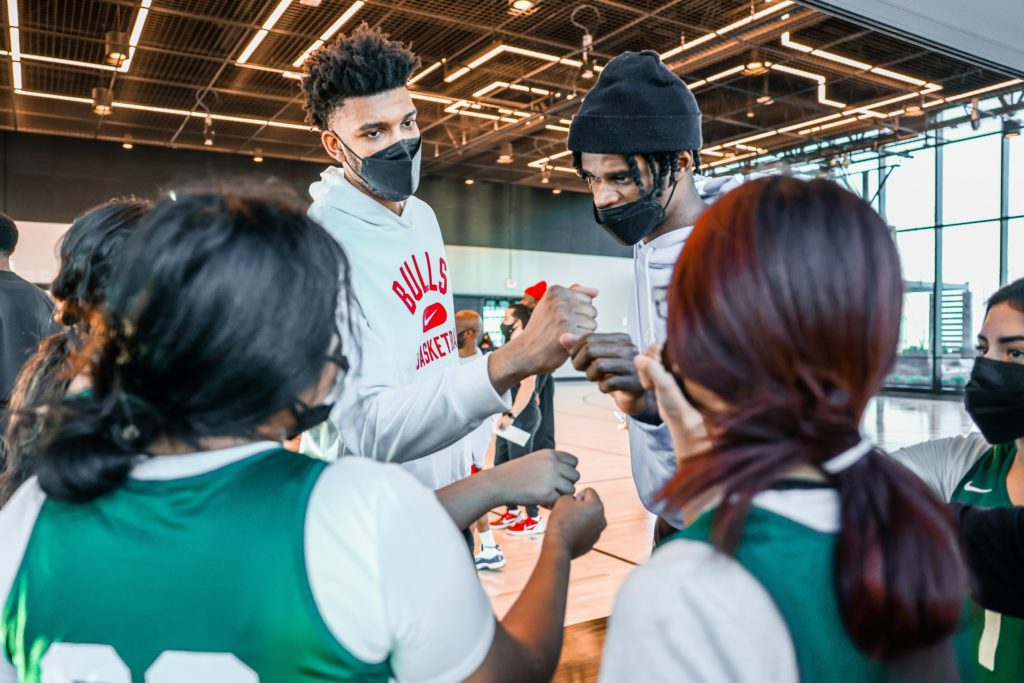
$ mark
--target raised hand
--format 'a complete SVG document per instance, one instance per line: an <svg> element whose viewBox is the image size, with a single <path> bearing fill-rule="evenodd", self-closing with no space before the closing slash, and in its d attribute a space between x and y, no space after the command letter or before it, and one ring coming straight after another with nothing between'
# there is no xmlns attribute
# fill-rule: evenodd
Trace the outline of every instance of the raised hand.
<svg viewBox="0 0 1024 683"><path fill-rule="evenodd" d="M634 359L638 352L629 335L622 333L591 333L580 338L569 351L575 369L584 372L588 380L596 383L601 391L614 399L619 410L628 415L637 415L656 410L652 394L642 385Z"/></svg>
<svg viewBox="0 0 1024 683"><path fill-rule="evenodd" d="M607 525L603 504L598 495L593 489L587 488L575 497L562 496L555 504L548 522L545 543L562 543L570 555L574 559L590 551Z"/></svg>
<svg viewBox="0 0 1024 683"><path fill-rule="evenodd" d="M502 464L491 471L497 486L502 490L501 499L508 504L552 506L560 496L575 493L575 483L581 478L577 468L578 458L568 453L548 449L544 449Z"/></svg>

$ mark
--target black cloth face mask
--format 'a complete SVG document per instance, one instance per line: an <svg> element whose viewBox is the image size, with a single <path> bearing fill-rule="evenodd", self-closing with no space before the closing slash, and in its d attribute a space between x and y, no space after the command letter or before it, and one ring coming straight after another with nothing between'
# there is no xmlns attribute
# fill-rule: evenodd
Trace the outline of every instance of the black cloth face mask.
<svg viewBox="0 0 1024 683"><path fill-rule="evenodd" d="M500 326L500 330L506 343L511 340L511 336L514 330L514 324L509 325L502 323Z"/></svg>
<svg viewBox="0 0 1024 683"><path fill-rule="evenodd" d="M666 206L670 203L679 182L675 182L665 207L659 202L653 189L636 201L616 207L603 208L593 207L595 219L603 227L623 246L632 246L648 235L664 221L666 214Z"/></svg>
<svg viewBox="0 0 1024 683"><path fill-rule="evenodd" d="M1024 365L983 358L976 358L969 383L965 386L965 408L987 441L992 445L1007 443L1024 436Z"/></svg>
<svg viewBox="0 0 1024 683"><path fill-rule="evenodd" d="M370 193L386 201L404 201L416 191L419 182L422 151L421 137L400 140L368 157L360 157L345 144L335 132L335 136L350 156L359 161L359 170L351 169Z"/></svg>
<svg viewBox="0 0 1024 683"><path fill-rule="evenodd" d="M328 361L335 364L338 368L338 372L334 385L325 402L314 406L310 406L299 400L289 408L296 423L291 430L285 434L286 440L293 440L303 433L323 423L329 418L339 394L343 380L349 368L349 364L344 355L337 353L328 356Z"/></svg>

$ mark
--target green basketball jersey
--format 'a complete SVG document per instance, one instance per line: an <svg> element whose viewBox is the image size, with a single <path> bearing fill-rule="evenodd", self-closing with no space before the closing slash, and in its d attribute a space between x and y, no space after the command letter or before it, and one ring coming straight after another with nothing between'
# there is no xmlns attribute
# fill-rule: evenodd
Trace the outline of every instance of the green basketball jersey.
<svg viewBox="0 0 1024 683"><path fill-rule="evenodd" d="M1024 620L999 614L972 602L970 609L970 629L973 646L974 681L982 683L1018 681L1024 680ZM981 457L958 484L952 497L953 502L990 507L1003 507L1012 506L1006 486L1007 475L1016 455L1015 443L995 445Z"/></svg>
<svg viewBox="0 0 1024 683"><path fill-rule="evenodd" d="M914 679L905 669L871 659L858 650L845 630L834 585L834 560L837 535L810 528L782 515L754 506L750 512L734 557L761 585L771 597L787 626L795 652L800 680L810 683L822 681L908 681ZM698 518L691 526L667 539L686 539L711 544L712 510ZM951 651L944 663L956 669Z"/></svg>
<svg viewBox="0 0 1024 683"><path fill-rule="evenodd" d="M362 662L335 639L319 613L308 580L304 550L304 526L311 490L327 464L274 448L208 472L173 480L129 479L115 491L83 505L48 499L43 502L0 618L0 642L22 681L41 681L48 666L64 680L99 680L110 683L169 681L385 681L392 677L389 661Z"/></svg>

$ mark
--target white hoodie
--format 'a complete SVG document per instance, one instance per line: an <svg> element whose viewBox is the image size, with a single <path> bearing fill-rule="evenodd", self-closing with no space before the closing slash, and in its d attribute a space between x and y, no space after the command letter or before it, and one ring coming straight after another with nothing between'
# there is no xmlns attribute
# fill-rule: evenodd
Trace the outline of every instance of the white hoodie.
<svg viewBox="0 0 1024 683"><path fill-rule="evenodd" d="M355 303L350 322L359 340L359 350L346 381L346 387L328 422L303 436L302 451L325 458L354 455L385 462L400 462L422 483L435 491L470 474L471 450L467 437L483 420L510 407L491 385L485 356L465 365L459 365L452 290L441 231L431 207L415 197L409 198L400 217L348 183L341 168L329 167L309 189L314 201L308 212L343 246L349 261Z"/></svg>
<svg viewBox="0 0 1024 683"><path fill-rule="evenodd" d="M634 287L628 311L628 331L634 343L641 352L645 352L651 344L664 344L667 337L667 311L666 298L674 267L693 228L689 226L674 230L646 243L642 241L634 246ZM677 462L670 434L666 424L650 425L629 417L629 436L632 474L642 503L649 511L662 517L678 529L684 528L682 515L680 511L667 512L663 503L656 501L657 495L676 473ZM709 179L697 175L694 180L698 191L708 203L739 185L741 181L738 177L730 177Z"/></svg>

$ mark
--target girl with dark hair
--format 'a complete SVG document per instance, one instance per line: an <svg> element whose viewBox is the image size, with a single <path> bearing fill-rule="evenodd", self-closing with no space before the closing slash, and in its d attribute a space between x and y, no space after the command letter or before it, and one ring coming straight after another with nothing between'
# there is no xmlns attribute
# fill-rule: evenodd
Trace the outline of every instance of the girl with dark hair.
<svg viewBox="0 0 1024 683"><path fill-rule="evenodd" d="M678 473L660 495L675 508L684 508L689 527L662 543L651 560L631 575L615 600L602 671L603 680L800 681L957 680L957 665L949 641L960 619L967 583L949 512L919 479L862 438L858 425L868 400L880 386L895 356L901 317L902 283L898 256L887 227L868 204L831 182L776 177L747 183L714 204L700 218L676 266L668 295L668 339L663 356L674 378L651 356L636 359L646 386L656 390L659 409L671 430L680 460Z"/></svg>
<svg viewBox="0 0 1024 683"><path fill-rule="evenodd" d="M989 299L984 323L978 335L978 356L965 391L965 408L981 432L931 441L896 451L891 456L916 473L943 499L957 503L992 508L1024 505L1024 416L1024 278L1004 286ZM1024 671L1024 620L972 605L970 619L976 681L1018 681ZM979 567L980 598L992 597L986 585L996 565L987 562ZM987 552L986 543L965 535L970 528L964 528L966 546L974 560ZM975 525L974 534L985 533L985 527Z"/></svg>
<svg viewBox="0 0 1024 683"><path fill-rule="evenodd" d="M349 325L349 269L340 245L289 198L276 198L263 187L259 199L234 193L182 194L158 204L129 241L108 289L107 307L77 361L87 364L92 391L69 397L46 413L46 444L38 454L36 476L25 482L0 514L0 680L225 681L547 680L559 654L570 560L590 549L604 525L601 503L591 490L571 498L575 459L536 454L555 462L561 484L536 486L538 471L512 462L500 476L483 473L433 495L400 467L349 457L330 464L282 450L279 442L324 420L342 391L348 360L359 340ZM452 521L465 526L512 493L524 502L556 503L535 574L505 619L498 624ZM280 330L303 330L284 339Z"/></svg>
<svg viewBox="0 0 1024 683"><path fill-rule="evenodd" d="M152 207L147 201L128 198L106 203L83 214L74 221L60 242L60 269L51 286L51 294L56 301L55 318L61 329L41 342L39 347L22 368L15 385L8 412L4 448L5 463L0 473L0 507L4 504L21 484L31 475L33 466L31 450L40 432L41 421L38 412L64 396L73 380L73 370L69 361L71 354L80 350L90 331L92 315L99 314L104 303L106 286L112 270L126 240Z"/></svg>

